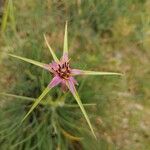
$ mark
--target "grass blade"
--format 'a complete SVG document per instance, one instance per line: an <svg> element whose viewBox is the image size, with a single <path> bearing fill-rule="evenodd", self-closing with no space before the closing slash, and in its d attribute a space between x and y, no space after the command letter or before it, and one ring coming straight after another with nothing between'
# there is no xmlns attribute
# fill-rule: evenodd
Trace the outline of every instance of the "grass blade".
<svg viewBox="0 0 150 150"><path fill-rule="evenodd" d="M79 105L75 104L64 104L64 107L79 107ZM89 103L85 104L81 104L84 106L96 106L96 104L94 103Z"/></svg>
<svg viewBox="0 0 150 150"><path fill-rule="evenodd" d="M64 135L64 136L73 141L80 141L84 138L80 137L79 137L72 135L66 131L62 128L61 129L61 130Z"/></svg>
<svg viewBox="0 0 150 150"><path fill-rule="evenodd" d="M34 102L35 98L23 96L12 94L4 93L0 93L0 95L2 95L14 98L25 100L32 102ZM38 102L42 105L53 104L49 102L49 103L45 101L41 101L43 102Z"/></svg>
<svg viewBox="0 0 150 150"><path fill-rule="evenodd" d="M0 93L0 95L8 96L9 97L21 99L30 101L34 101L34 98L23 96L16 95L12 94L4 93Z"/></svg>
<svg viewBox="0 0 150 150"><path fill-rule="evenodd" d="M4 32L6 28L8 19L8 17L10 9L10 1L8 0L5 1L4 9L4 13L2 18L1 31Z"/></svg>
<svg viewBox="0 0 150 150"><path fill-rule="evenodd" d="M10 11L9 16L11 20L11 26L14 31L16 31L16 25L14 13L14 8L13 1L12 0L8 0L10 1Z"/></svg>

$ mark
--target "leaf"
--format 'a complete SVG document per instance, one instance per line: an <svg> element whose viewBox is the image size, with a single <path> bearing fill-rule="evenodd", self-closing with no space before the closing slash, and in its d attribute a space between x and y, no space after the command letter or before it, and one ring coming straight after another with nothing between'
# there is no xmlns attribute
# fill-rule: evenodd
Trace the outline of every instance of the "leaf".
<svg viewBox="0 0 150 150"><path fill-rule="evenodd" d="M9 0L10 2L10 11L9 15L11 22L11 26L14 31L16 31L16 25L14 13L14 9L13 0Z"/></svg>
<svg viewBox="0 0 150 150"><path fill-rule="evenodd" d="M11 145L11 149L12 147L13 149L19 145L24 143L30 139L40 130L44 123L44 122L39 123L41 124L36 125L36 129L35 127L34 130L31 131L28 136L21 140L17 143L17 142L13 145Z"/></svg>
<svg viewBox="0 0 150 150"><path fill-rule="evenodd" d="M0 95L2 95L14 98L25 100L29 101L34 102L35 98L34 98L23 96L12 94L4 93L0 93ZM45 102L40 102L40 104L44 105L48 104Z"/></svg>
<svg viewBox="0 0 150 150"><path fill-rule="evenodd" d="M37 61L26 58L19 56L11 54L7 54L12 57L17 58L24 61L35 65L41 67L45 69L45 66L44 68L45 64Z"/></svg>
<svg viewBox="0 0 150 150"><path fill-rule="evenodd" d="M2 95L15 98L26 100L30 101L34 101L34 98L23 96L16 95L12 94L4 93L0 93L0 95Z"/></svg>
<svg viewBox="0 0 150 150"><path fill-rule="evenodd" d="M67 22L66 20L65 28L64 41L63 54L63 55L68 54L68 33L67 29L68 31L67 26Z"/></svg>
<svg viewBox="0 0 150 150"><path fill-rule="evenodd" d="M91 130L91 131L95 138L96 138L96 135L95 134L92 126L88 116L81 101L77 91L76 90L75 86L74 86L73 82L69 81L71 82L68 81L67 85L69 89L73 95L79 106L88 124Z"/></svg>
<svg viewBox="0 0 150 150"><path fill-rule="evenodd" d="M48 47L51 54L54 60L54 61L58 63L59 61L56 55L50 46L47 39L45 34L44 33L44 37L47 47Z"/></svg>
<svg viewBox="0 0 150 150"><path fill-rule="evenodd" d="M80 141L84 138L80 137L77 137L72 135L66 131L62 128L61 129L61 130L65 137L66 137L71 140L76 141Z"/></svg>
<svg viewBox="0 0 150 150"><path fill-rule="evenodd" d="M79 107L79 105L73 104L64 104L64 107ZM89 103L85 104L81 104L84 106L96 106L96 104L94 103Z"/></svg>
<svg viewBox="0 0 150 150"><path fill-rule="evenodd" d="M8 0L6 0L4 6L4 11L2 19L1 28L2 32L4 32L7 26L7 23L10 9L10 1Z"/></svg>
<svg viewBox="0 0 150 150"><path fill-rule="evenodd" d="M3 33L5 31L9 20L10 20L10 24L13 30L16 31L16 26L14 12L13 0L5 0L4 9L3 18L2 16L1 30Z"/></svg>
<svg viewBox="0 0 150 150"><path fill-rule="evenodd" d="M40 96L36 99L34 103L28 112L22 120L22 123L34 109L40 102L43 98L43 97L52 89L48 87L46 88L45 89Z"/></svg>

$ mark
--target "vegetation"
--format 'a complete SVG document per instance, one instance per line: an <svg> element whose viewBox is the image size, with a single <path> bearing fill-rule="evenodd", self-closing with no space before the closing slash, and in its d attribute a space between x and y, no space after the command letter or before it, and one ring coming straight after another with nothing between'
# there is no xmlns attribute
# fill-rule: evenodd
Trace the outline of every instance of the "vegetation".
<svg viewBox="0 0 150 150"><path fill-rule="evenodd" d="M34 149L41 150L65 149L102 150L113 150L117 149L130 150L145 150L150 149L149 141L150 139L150 124L149 113L150 103L149 99L150 95L149 91L150 87L149 76L150 71L149 66L150 54L149 50L150 34L150 17L150 2L145 0L107 0L85 0L87 1L77 0L73 1L67 0L58 0L54 1L48 0L43 1L41 0L36 1L32 0L21 1L13 0L6 0L3 10L3 15L1 21L0 46L0 89L1 93L0 110L0 150L10 149L15 150L30 150ZM50 63L52 59L42 34L46 34L48 41L60 59L62 53L64 30L64 25L66 20L68 20L69 50L70 56L72 56L70 61L73 68L78 68L98 71L110 71L121 72L126 75L124 77L110 76L94 76L77 78L79 85L77 88L83 104L92 103L90 106L84 105L93 127L96 134L97 140L93 137L79 107L70 93L68 91L65 95L61 92L59 87L52 90L48 95L32 112L21 125L21 121L32 105L34 98L37 98L48 84L52 77L49 73L33 65L12 58L6 54L11 53L45 63ZM52 101L47 106L44 102Z"/></svg>

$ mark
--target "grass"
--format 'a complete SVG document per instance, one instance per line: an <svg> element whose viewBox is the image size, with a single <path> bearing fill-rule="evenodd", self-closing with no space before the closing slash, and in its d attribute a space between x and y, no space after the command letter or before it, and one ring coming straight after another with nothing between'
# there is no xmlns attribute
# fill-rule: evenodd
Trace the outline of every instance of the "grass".
<svg viewBox="0 0 150 150"><path fill-rule="evenodd" d="M57 137L51 135L54 128L51 128L51 118L52 109L39 106L30 117L20 127L19 122L23 117L27 109L23 108L31 104L29 102L1 96L0 135L0 141L1 149L43 149L47 149L47 147L64 149L83 149L87 150L92 148L105 150L121 149L130 150L140 149L143 150L149 149L149 140L150 136L148 132L150 127L149 112L150 105L149 98L150 97L149 90L150 86L149 79L149 45L149 20L149 0L128 1L122 0L111 1L111 0L106 1L102 0L72 1L67 0L63 1L52 1L48 0L44 2L40 0L35 3L33 0L19 1L13 0L13 13L9 13L15 19L14 24L10 16L6 23L5 32L1 32L0 47L0 65L1 73L0 86L1 92L5 92L32 97L38 97L51 78L48 73L32 65L12 59L5 54L8 52L34 59L40 61L45 60L46 64L52 60L42 34L46 34L49 41L52 47L57 54L61 56L63 44L63 32L65 21L68 20L69 44L69 50L71 57L71 63L76 67L84 69L107 71L116 71L125 73L125 78L111 77L95 77L77 78L79 82L80 86L78 87L79 93L83 103L96 103L98 107L85 107L94 125L98 140L96 141L90 136L89 132L82 129L86 127L86 123L82 117L78 108L73 109L63 107L58 110L56 120L58 121L57 126L61 125L66 132L74 136L85 137L79 142L69 138L60 131ZM57 87L49 96L54 100L59 97L59 90ZM70 103L74 102L72 96L68 95L65 100ZM36 120L42 118L46 123ZM18 123L15 128L13 122ZM8 121L8 117L13 118ZM81 127L81 130L75 127ZM32 120L33 124L30 124Z"/></svg>

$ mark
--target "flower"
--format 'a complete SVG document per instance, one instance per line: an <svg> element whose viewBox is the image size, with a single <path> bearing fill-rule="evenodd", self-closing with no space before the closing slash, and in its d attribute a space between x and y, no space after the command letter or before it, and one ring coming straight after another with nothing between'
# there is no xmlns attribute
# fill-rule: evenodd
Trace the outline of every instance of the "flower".
<svg viewBox="0 0 150 150"><path fill-rule="evenodd" d="M68 54L65 54L61 59L61 60L57 62L53 61L52 63L48 64L45 65L45 69L49 70L53 75L54 77L53 76L52 82L50 82L49 86L50 88L55 86L59 84L61 84L62 90L65 91L67 90L67 85L71 85L71 83L75 85L77 84L77 82L74 77L75 74L73 69L71 69L68 57Z"/></svg>
<svg viewBox="0 0 150 150"><path fill-rule="evenodd" d="M96 137L90 121L86 112L81 101L77 91L75 85L77 85L77 81L75 80L74 76L79 75L121 75L123 74L112 72L99 72L91 71L76 69L71 69L70 64L70 59L68 59L68 48L67 27L67 23L66 21L65 29L64 40L63 55L61 59L59 60L50 46L45 35L44 36L45 41L54 60L49 64L45 64L37 61L22 57L11 54L8 54L11 56L17 58L35 65L43 68L47 70L52 73L54 77L53 78L47 87L38 98L37 98L32 106L28 112L25 116L22 121L27 117L40 102L47 93L54 87L60 84L61 84L63 91L64 91L68 88L74 97L78 104L94 136Z"/></svg>

